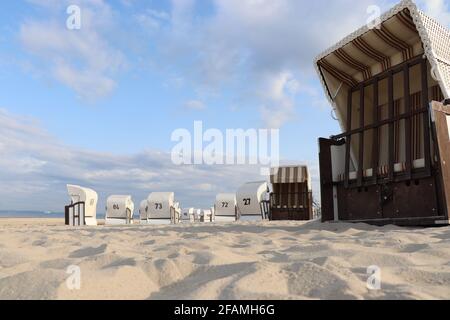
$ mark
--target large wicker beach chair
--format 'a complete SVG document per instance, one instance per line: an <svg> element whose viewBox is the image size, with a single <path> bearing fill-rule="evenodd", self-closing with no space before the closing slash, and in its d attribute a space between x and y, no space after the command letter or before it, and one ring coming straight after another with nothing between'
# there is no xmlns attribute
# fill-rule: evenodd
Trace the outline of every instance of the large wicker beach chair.
<svg viewBox="0 0 450 320"><path fill-rule="evenodd" d="M270 216L271 220L313 220L313 206L312 195L311 180L307 166L284 166L282 167L272 168L271 171L270 179L272 186L270 209L271 214Z"/></svg>
<svg viewBox="0 0 450 320"><path fill-rule="evenodd" d="M357 30L318 56L315 61L315 66L327 97L344 133L319 141L320 150L321 200L323 221L337 220L385 224L392 223L404 225L433 225L448 224L448 214L450 207L450 184L447 166L450 162L450 153L447 145L450 109L441 102L450 96L450 31L419 10L412 0L404 0L381 16L378 24L370 24Z"/></svg>

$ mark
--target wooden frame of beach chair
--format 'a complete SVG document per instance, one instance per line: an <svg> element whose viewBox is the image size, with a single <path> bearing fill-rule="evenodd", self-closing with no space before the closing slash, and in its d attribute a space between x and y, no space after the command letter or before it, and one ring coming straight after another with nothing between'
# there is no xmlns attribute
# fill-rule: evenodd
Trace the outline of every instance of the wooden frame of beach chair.
<svg viewBox="0 0 450 320"><path fill-rule="evenodd" d="M307 166L283 166L285 167L272 168L270 178L273 190L271 194L270 203L270 220L301 220L305 221L313 219L313 204L311 182Z"/></svg>
<svg viewBox="0 0 450 320"><path fill-rule="evenodd" d="M235 222L237 219L237 207L236 194L232 193L222 193L217 195L214 207L215 213L215 222Z"/></svg>
<svg viewBox="0 0 450 320"><path fill-rule="evenodd" d="M238 220L243 221L259 221L263 220L268 219L270 214L269 195L269 187L267 181L261 182L253 182L247 183L240 187L237 192L236 195L238 214Z"/></svg>
<svg viewBox="0 0 450 320"><path fill-rule="evenodd" d="M96 226L97 224L96 216L97 210L98 195L94 190L76 185L72 185L68 184L67 189L68 193L71 200L71 204L65 207L65 225L80 226L85 225L92 226Z"/></svg>
<svg viewBox="0 0 450 320"><path fill-rule="evenodd" d="M408 225L440 225L449 223L449 205L448 176L443 165L450 150L446 143L438 143L439 134L446 130L448 124L443 121L442 114L446 114L447 107L431 101L449 98L450 89L450 31L420 11L412 1L405 0L381 17L381 24L372 29L366 26L355 32L319 56L315 63L320 78L344 133L325 139L319 139L322 221L366 222L381 225L387 224ZM432 103L437 110L430 108Z"/></svg>
<svg viewBox="0 0 450 320"><path fill-rule="evenodd" d="M130 195L112 195L107 198L106 204L105 225L122 225L133 224L134 220L134 203Z"/></svg>

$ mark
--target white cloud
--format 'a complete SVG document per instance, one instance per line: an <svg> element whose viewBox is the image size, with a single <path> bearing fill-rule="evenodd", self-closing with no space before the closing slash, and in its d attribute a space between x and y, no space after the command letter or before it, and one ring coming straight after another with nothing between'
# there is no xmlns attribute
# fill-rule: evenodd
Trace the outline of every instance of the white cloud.
<svg viewBox="0 0 450 320"><path fill-rule="evenodd" d="M279 128L293 116L294 110L294 97L298 92L300 88L300 84L293 76L290 72L282 72L275 77L272 75L269 76L264 91L262 95L266 104L262 106L261 114L265 124L268 128Z"/></svg>
<svg viewBox="0 0 450 320"><path fill-rule="evenodd" d="M170 16L167 12L163 11L159 11L151 9L148 9L144 11L146 12L139 13L135 15L135 19L138 21L139 25L148 31L155 30L155 31L159 30L159 29L163 23L165 23L170 20Z"/></svg>
<svg viewBox="0 0 450 320"><path fill-rule="evenodd" d="M270 90L266 82L276 82L282 73L289 72L293 78L307 82L317 78L312 68L313 57L367 21L366 8L375 3L385 10L396 2L389 0L342 0L338 1L320 0L309 2L294 0L213 0L211 4L212 9L206 16L197 12L199 0L171 0L169 12L154 8L152 3L144 11L140 5L134 16L140 29L149 33L151 39L140 37L138 30L124 30L133 40L131 46L115 45L112 35L125 25L117 26L121 13L113 11L105 0L27 0L32 4L40 6L49 12L49 18L44 20L30 20L23 23L20 34L21 41L27 50L40 60L34 66L41 69L43 75L49 74L58 81L71 88L82 98L93 100L110 94L117 85L117 74L129 64L123 53L136 45L144 43L159 49L159 56L136 57L135 61L157 61L156 65L165 75L176 73L183 81L183 86L191 82L204 97L210 94L220 96L227 87L232 89L234 100L247 101L259 108L264 125L281 126L298 107L294 102L297 95L309 97L310 92L301 90L276 102L269 95L265 101L260 100L262 91ZM70 32L64 28L60 17L63 7L73 3L80 5L82 9L83 29L79 32ZM449 5L444 0L418 0L419 5L427 12L445 24L450 25ZM122 0L121 3L129 8L135 3L131 0ZM165 83L180 87L180 82L166 79ZM314 105L323 103L313 95ZM270 121L271 110L278 110Z"/></svg>
<svg viewBox="0 0 450 320"><path fill-rule="evenodd" d="M258 166L177 166L172 164L170 154L154 151L145 151L132 155L115 155L70 147L62 143L42 129L37 121L32 119L15 115L0 108L0 145L5 151L0 159L0 197L0 209L43 210L62 211L68 200L65 187L67 183L79 184L94 188L99 193L100 199L99 208L103 208L106 197L112 194L131 194L136 203L145 198L153 191L174 191L183 206L210 207L213 203L217 192L234 192L242 183L261 179Z"/></svg>
<svg viewBox="0 0 450 320"><path fill-rule="evenodd" d="M185 107L190 110L202 110L206 109L206 106L202 101L198 100L190 100L185 103Z"/></svg>
<svg viewBox="0 0 450 320"><path fill-rule="evenodd" d="M116 85L115 77L118 72L126 67L126 60L123 53L111 45L105 35L114 31L114 14L109 6L101 0L91 1L75 1L80 5L82 26L80 30L68 30L64 24L68 16L61 15L60 11L53 13L57 9L73 3L66 1L60 1L52 6L49 2L38 0L32 0L33 3L43 6L47 11L49 18L42 20L33 19L22 23L19 34L20 40L27 52L31 54L34 67L43 75L48 75L72 89L82 98L92 101L106 96L112 92Z"/></svg>
<svg viewBox="0 0 450 320"><path fill-rule="evenodd" d="M294 0L214 0L212 4L213 10L205 16L195 14L195 0L185 1L177 1L173 0L169 19L151 41L159 49L161 64L168 69L176 68L182 73L203 97L208 94L218 97L227 89L234 95L233 100L241 101L260 110L264 125L281 127L298 107L295 102L298 95L308 96L309 91L291 90L291 86L301 82L310 83L312 79L317 79L312 63L315 56L342 37L364 24L367 18L366 7L373 4L372 0L355 1L351 0L330 1L324 0L309 2ZM270 94L277 83L282 83L283 74L290 74L292 79L302 79L285 83L280 95L275 98ZM379 0L377 3L386 9L389 1ZM268 90L269 94L261 94Z"/></svg>
<svg viewBox="0 0 450 320"><path fill-rule="evenodd" d="M211 184L207 183L201 183L203 184L199 184L195 186L192 186L196 189L202 191L211 191L215 189L216 187L217 189L217 187Z"/></svg>

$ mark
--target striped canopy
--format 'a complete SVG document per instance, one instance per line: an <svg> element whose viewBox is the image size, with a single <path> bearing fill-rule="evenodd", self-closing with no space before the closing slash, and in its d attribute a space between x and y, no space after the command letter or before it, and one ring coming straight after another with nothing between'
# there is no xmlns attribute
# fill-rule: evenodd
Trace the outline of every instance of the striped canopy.
<svg viewBox="0 0 450 320"><path fill-rule="evenodd" d="M285 166L287 167L271 168L271 174L270 179L272 184L281 183L309 183L309 174L307 166Z"/></svg>
<svg viewBox="0 0 450 320"><path fill-rule="evenodd" d="M381 24L379 29L375 28L358 37L319 60L318 64L322 73L325 78L333 77L352 87L357 85L361 81L370 79L374 75L390 68L391 66L408 60L423 53L423 49L421 45L418 33L415 25L408 9L404 9L396 15Z"/></svg>
<svg viewBox="0 0 450 320"><path fill-rule="evenodd" d="M432 76L440 86L445 98L450 98L450 31L419 10L412 0L403 0L396 6L380 17L380 24L371 26L367 25L356 31L317 57L315 61L316 68L328 97L330 101L338 112L343 110L341 104L345 104L344 100L340 101L343 87L350 88L355 87L360 83L388 69L417 56L425 55L430 63Z"/></svg>

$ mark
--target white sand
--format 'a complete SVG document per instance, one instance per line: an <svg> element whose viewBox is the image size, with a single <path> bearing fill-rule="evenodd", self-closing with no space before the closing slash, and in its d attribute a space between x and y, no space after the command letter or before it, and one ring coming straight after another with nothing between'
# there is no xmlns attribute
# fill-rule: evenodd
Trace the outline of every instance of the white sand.
<svg viewBox="0 0 450 320"><path fill-rule="evenodd" d="M107 227L103 226L72 229L62 225L62 220L26 219L0 219L0 299L268 299L446 299L450 299L450 228L420 229L407 229L390 226L382 228L363 225L281 222L253 224L205 225ZM382 288L378 292L366 289L366 268L371 265L378 265L382 271ZM79 266L81 271L81 290L68 290L66 268L71 265Z"/></svg>

